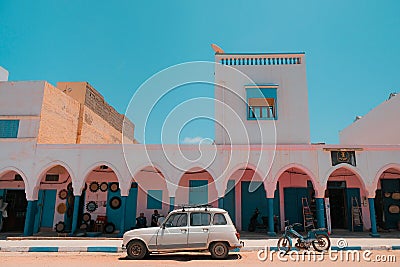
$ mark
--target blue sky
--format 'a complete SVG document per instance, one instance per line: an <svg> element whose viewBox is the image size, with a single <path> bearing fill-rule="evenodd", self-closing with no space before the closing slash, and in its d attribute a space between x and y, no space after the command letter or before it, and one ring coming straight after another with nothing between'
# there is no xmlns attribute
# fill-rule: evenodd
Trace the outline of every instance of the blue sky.
<svg viewBox="0 0 400 267"><path fill-rule="evenodd" d="M363 115L387 98L390 92L399 91L400 33L400 1L341 1L112 1L44 1L0 0L0 65L9 70L11 80L46 80L54 84L58 81L89 81L120 112L124 112L132 95L141 84L154 74L172 65L195 60L213 61L214 57L209 44L216 43L227 52L284 52L305 51L306 55L312 142L338 143L338 132L351 123L356 115ZM212 86L193 85L180 88L175 95L160 104L173 107L178 101L200 96L212 97ZM212 121L204 119L186 124L179 138L180 142L186 137L213 137ZM155 116L146 137L147 143L158 143L163 116Z"/></svg>

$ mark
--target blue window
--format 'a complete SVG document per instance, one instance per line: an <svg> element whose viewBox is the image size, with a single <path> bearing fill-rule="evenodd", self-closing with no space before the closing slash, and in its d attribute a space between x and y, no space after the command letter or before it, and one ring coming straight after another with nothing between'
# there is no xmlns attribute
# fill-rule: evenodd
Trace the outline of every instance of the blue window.
<svg viewBox="0 0 400 267"><path fill-rule="evenodd" d="M19 120L0 120L0 138L17 138L18 134L19 124Z"/></svg>
<svg viewBox="0 0 400 267"><path fill-rule="evenodd" d="M147 209L162 209L162 190L148 190L147 195Z"/></svg>
<svg viewBox="0 0 400 267"><path fill-rule="evenodd" d="M246 86L247 106L247 116L248 120L275 120L278 118L277 113L277 85L252 85L250 86Z"/></svg>

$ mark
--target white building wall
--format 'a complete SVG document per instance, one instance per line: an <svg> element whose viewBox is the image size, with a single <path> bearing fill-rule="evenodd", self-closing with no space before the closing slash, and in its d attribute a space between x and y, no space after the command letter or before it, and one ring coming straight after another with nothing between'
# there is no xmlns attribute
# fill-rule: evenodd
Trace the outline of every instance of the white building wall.
<svg viewBox="0 0 400 267"><path fill-rule="evenodd" d="M19 82L15 83L11 82L0 82L0 119L11 120L20 120L18 134L18 138L36 138L38 134L40 122L40 117L43 98L43 90L45 83L44 81L30 81L26 82Z"/></svg>
<svg viewBox="0 0 400 267"><path fill-rule="evenodd" d="M360 119L357 120L349 126L340 132L340 143L345 145L350 144L394 144L392 145L400 144L400 122L399 118L400 112L400 95L397 95L382 103Z"/></svg>
<svg viewBox="0 0 400 267"><path fill-rule="evenodd" d="M225 128L225 132L220 126L216 126L216 132L215 136L217 144L276 144L306 144L310 143L310 132L308 106L308 98L305 61L304 54L298 54L301 59L301 64L274 65L226 65L216 64L215 71L215 83L228 89L223 90L217 85L215 91L215 97L217 101L215 109L215 118ZM249 84L278 84L277 94L278 116L278 120L262 120L256 121L247 119L246 93L245 86ZM218 54L215 61L219 63L221 59L226 58L247 57L251 58L257 56L247 55L230 55ZM242 123L247 133L242 134L241 130ZM218 101L226 104L226 106L221 105Z"/></svg>

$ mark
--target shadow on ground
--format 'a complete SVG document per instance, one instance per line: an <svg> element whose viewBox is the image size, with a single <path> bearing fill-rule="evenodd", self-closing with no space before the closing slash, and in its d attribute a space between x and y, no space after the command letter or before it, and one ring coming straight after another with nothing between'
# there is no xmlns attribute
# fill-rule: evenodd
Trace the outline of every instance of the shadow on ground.
<svg viewBox="0 0 400 267"><path fill-rule="evenodd" d="M213 260L210 255L204 254L154 254L146 257L144 260L165 261L165 260L174 261L185 262L192 261ZM230 254L227 259L226 259L222 261L231 260L238 260L242 258L240 254ZM119 260L132 260L127 257L120 257Z"/></svg>

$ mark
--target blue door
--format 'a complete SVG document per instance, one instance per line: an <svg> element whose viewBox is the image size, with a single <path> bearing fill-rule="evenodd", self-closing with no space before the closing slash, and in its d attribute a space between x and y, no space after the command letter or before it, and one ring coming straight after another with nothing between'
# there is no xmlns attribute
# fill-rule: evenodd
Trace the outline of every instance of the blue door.
<svg viewBox="0 0 400 267"><path fill-rule="evenodd" d="M55 209L56 198L57 194L57 190L53 189L55 190L40 190L38 193L37 212L35 218L34 228L34 232L38 232L40 227L53 228L54 215Z"/></svg>
<svg viewBox="0 0 400 267"><path fill-rule="evenodd" d="M304 224L303 215L302 198L304 197L308 197L308 189L306 188L284 188L284 206L285 220L289 220L289 224L298 223Z"/></svg>
<svg viewBox="0 0 400 267"><path fill-rule="evenodd" d="M253 215L256 208L258 208L259 212L258 219L257 217L258 225L264 223L262 217L268 217L268 205L266 196L266 192L262 182L254 182L243 181L241 184L241 203L242 225L242 230L247 231L250 221L251 216Z"/></svg>
<svg viewBox="0 0 400 267"><path fill-rule="evenodd" d="M189 180L189 204L193 205L196 204L208 204L208 180Z"/></svg>
<svg viewBox="0 0 400 267"><path fill-rule="evenodd" d="M125 215L125 225L126 229L130 229L134 227L136 224L137 201L137 197L138 193L137 183L132 183L131 188L129 192L129 196L127 197Z"/></svg>
<svg viewBox="0 0 400 267"><path fill-rule="evenodd" d="M235 181L233 180L228 180L227 188L225 193L224 200L224 207L223 207L229 214L234 224L235 224L235 204L236 206L235 199Z"/></svg>
<svg viewBox="0 0 400 267"><path fill-rule="evenodd" d="M119 188L116 192L112 192L110 189L111 182L110 184L109 182L107 197L107 205L106 212L107 220L108 224L110 222L114 224L115 225L115 229L118 230L120 229L120 223L122 214L122 210L121 206L115 209L110 207L110 200L114 197L119 197L121 201L120 189Z"/></svg>
<svg viewBox="0 0 400 267"><path fill-rule="evenodd" d="M353 204L356 205L356 202L352 203L352 199L354 198L357 199L358 206L360 207L360 211L361 213L361 208L360 189L358 188L346 188L346 192L347 212L347 222L348 228L351 232L352 230L352 219L353 221L352 212L352 208ZM358 226L354 226L354 231L361 232L363 231L363 226L362 224Z"/></svg>

